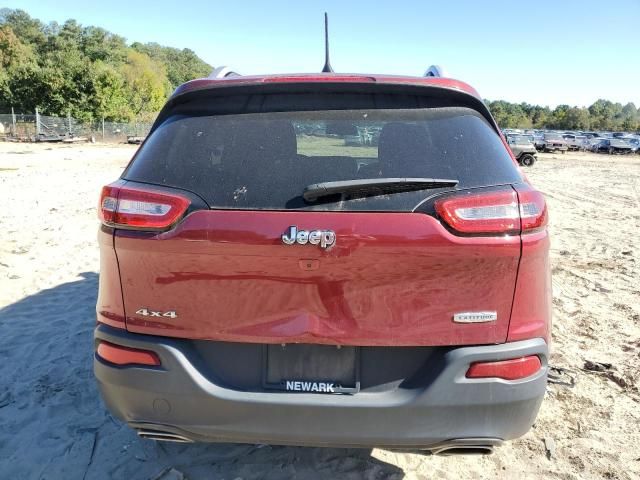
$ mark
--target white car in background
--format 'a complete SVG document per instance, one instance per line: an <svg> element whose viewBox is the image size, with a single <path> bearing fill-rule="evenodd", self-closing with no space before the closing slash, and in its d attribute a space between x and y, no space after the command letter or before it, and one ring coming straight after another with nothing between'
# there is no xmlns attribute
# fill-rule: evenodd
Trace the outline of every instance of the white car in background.
<svg viewBox="0 0 640 480"><path fill-rule="evenodd" d="M570 151L572 150L575 151L584 150L588 147L589 143L587 137L583 135L569 134L564 134L563 137L567 146Z"/></svg>

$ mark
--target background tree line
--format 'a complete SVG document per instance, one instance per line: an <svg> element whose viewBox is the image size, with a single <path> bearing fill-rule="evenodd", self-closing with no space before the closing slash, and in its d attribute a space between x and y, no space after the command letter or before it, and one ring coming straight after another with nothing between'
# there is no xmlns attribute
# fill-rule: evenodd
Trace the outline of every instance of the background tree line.
<svg viewBox="0 0 640 480"><path fill-rule="evenodd" d="M68 20L61 25L55 22L46 25L21 10L0 9L0 112L5 113L13 107L19 112L33 112L37 106L42 114L64 116L69 113L75 118L88 121L104 118L109 121L149 120L157 113L170 93L183 82L210 74L212 68L191 50L166 47L153 43L128 45L124 38L97 27L84 27L73 20Z"/></svg>
<svg viewBox="0 0 640 480"><path fill-rule="evenodd" d="M37 106L42 114L64 116L69 113L75 118L89 121L104 118L109 121L150 120L159 110L170 93L183 82L210 74L212 68L191 50L170 48L153 43L142 44L137 42L128 45L124 38L94 26L83 27L74 20L68 20L61 25L55 22L45 24L21 10L0 9L0 113L8 112L12 106L19 112L33 112ZM547 128L579 130L613 130L640 131L640 112L632 102L625 105L604 100L598 100L588 108L559 105L554 109L525 103L515 104L500 100L486 102L501 128Z"/></svg>
<svg viewBox="0 0 640 480"><path fill-rule="evenodd" d="M594 130L635 132L640 130L640 111L632 102L624 105L606 100L600 99L587 108L564 105L558 105L555 109L524 103L516 104L500 100L496 101L485 101L492 113L501 128L542 128L566 130L578 130L585 131Z"/></svg>

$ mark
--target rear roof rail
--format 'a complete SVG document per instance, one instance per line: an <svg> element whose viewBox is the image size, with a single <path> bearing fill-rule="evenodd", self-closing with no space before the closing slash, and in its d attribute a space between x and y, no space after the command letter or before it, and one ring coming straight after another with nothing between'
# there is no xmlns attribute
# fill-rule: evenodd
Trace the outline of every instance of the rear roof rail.
<svg viewBox="0 0 640 480"><path fill-rule="evenodd" d="M426 77L446 77L445 71L441 66L437 65L431 65L426 71L423 76Z"/></svg>
<svg viewBox="0 0 640 480"><path fill-rule="evenodd" d="M241 75L235 71L231 70L231 68L227 66L222 66L215 68L207 78L210 79L218 79L236 77L240 77Z"/></svg>

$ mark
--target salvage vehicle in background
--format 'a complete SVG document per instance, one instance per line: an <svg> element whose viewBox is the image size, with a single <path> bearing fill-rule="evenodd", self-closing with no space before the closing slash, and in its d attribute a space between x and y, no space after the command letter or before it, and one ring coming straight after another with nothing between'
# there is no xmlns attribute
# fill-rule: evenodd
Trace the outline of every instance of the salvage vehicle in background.
<svg viewBox="0 0 640 480"><path fill-rule="evenodd" d="M544 132L540 147L541 151L549 153L560 152L564 154L568 150L568 146L566 142L562 137L562 136L556 133L552 133Z"/></svg>
<svg viewBox="0 0 640 480"><path fill-rule="evenodd" d="M588 142L587 137L583 135L579 135L571 133L563 134L562 137L567 145L569 151L578 151L586 149Z"/></svg>
<svg viewBox="0 0 640 480"><path fill-rule="evenodd" d="M602 139L596 143L592 145L591 150L593 152L599 153L618 154L624 154L633 153L634 149L631 144L623 140L618 139L614 138L608 139Z"/></svg>
<svg viewBox="0 0 640 480"><path fill-rule="evenodd" d="M542 152L544 145L544 134L542 133L535 133L533 136L533 142L534 146L538 152Z"/></svg>
<svg viewBox="0 0 640 480"><path fill-rule="evenodd" d="M537 159L536 157L537 151L534 145L531 141L530 136L526 135L507 135L507 142L519 164L523 166L531 167Z"/></svg>
<svg viewBox="0 0 640 480"><path fill-rule="evenodd" d="M634 153L640 153L640 138L636 137L631 137L633 138L628 138L626 141L630 144Z"/></svg>

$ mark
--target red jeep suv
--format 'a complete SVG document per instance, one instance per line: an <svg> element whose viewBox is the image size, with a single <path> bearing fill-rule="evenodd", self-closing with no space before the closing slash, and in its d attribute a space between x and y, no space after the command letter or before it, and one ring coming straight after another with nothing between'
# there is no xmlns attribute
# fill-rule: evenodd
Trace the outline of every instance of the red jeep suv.
<svg viewBox="0 0 640 480"><path fill-rule="evenodd" d="M496 444L523 435L533 424L546 388L550 318L550 274L548 254L547 210L543 196L526 181L481 97L467 84L447 78L324 74L210 78L191 81L178 88L159 114L149 134L118 181L103 188L99 206L101 262L94 367L101 394L109 410L145 438L176 441L208 441L412 449L435 452L490 452Z"/></svg>

